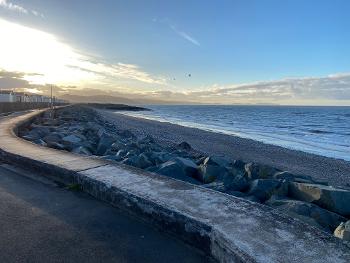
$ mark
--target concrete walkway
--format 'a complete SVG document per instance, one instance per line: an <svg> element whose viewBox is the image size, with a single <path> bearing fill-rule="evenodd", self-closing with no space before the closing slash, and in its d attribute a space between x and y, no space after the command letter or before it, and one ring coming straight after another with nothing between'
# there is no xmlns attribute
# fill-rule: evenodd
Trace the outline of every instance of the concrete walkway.
<svg viewBox="0 0 350 263"><path fill-rule="evenodd" d="M81 192L70 191L58 186L50 180L32 173L0 163L0 261L5 263L10 262L157 262L208 262L209 260L197 251L174 238L165 234L103 202L97 200Z"/></svg>

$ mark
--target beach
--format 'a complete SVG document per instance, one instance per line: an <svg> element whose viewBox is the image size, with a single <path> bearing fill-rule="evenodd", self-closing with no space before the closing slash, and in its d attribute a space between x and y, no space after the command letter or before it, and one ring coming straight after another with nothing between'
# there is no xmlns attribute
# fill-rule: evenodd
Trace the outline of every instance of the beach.
<svg viewBox="0 0 350 263"><path fill-rule="evenodd" d="M158 142L165 145L172 145L180 143L184 141L190 144L193 149L208 155L218 155L247 162L255 162L261 164L268 165L282 170L286 170L296 174L308 175L318 180L323 180L334 186L350 186L350 162L326 157L300 151L292 150L278 146L268 144L253 140L230 135L211 132L195 128L191 128L169 123L133 117L106 110L97 110L101 115L120 129L125 129L129 130L136 135L141 137L146 135L150 135Z"/></svg>

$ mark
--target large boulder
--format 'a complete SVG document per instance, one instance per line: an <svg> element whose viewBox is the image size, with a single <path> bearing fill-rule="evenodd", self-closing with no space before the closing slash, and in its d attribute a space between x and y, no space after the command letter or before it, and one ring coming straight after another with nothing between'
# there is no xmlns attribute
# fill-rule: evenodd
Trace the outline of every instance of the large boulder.
<svg viewBox="0 0 350 263"><path fill-rule="evenodd" d="M218 178L223 178L228 172L228 168L230 163L226 159L218 157L207 157L204 161L199 167L200 172L200 176L199 179L204 183L210 183L214 181Z"/></svg>
<svg viewBox="0 0 350 263"><path fill-rule="evenodd" d="M97 148L96 153L96 155L104 155L105 153L111 146L115 141L116 140L115 137L112 136L106 133L103 133L99 136L100 138Z"/></svg>
<svg viewBox="0 0 350 263"><path fill-rule="evenodd" d="M62 138L62 140L64 143L77 144L81 143L83 139L82 138L81 136L78 136L74 134L73 134L66 136Z"/></svg>
<svg viewBox="0 0 350 263"><path fill-rule="evenodd" d="M346 218L342 217L342 216L322 208L321 208L314 204L296 200L284 199L274 200L266 202L269 206L276 207L276 210L281 212L286 213L293 217L295 217L307 223L323 229L329 232L333 233L334 229L342 222L346 221Z"/></svg>
<svg viewBox="0 0 350 263"><path fill-rule="evenodd" d="M334 232L334 236L338 237L339 238L344 240L345 241L350 241L350 220L346 222L343 222L336 228Z"/></svg>
<svg viewBox="0 0 350 263"><path fill-rule="evenodd" d="M249 180L262 179L266 179L272 177L278 170L272 167L266 165L262 165L254 163L247 163L245 166L246 175Z"/></svg>
<svg viewBox="0 0 350 263"><path fill-rule="evenodd" d="M347 217L350 217L350 191L348 190L336 188L329 186L322 185L316 184L309 184L303 183L291 182L289 185L289 192L290 196L296 199L308 202L314 203L326 209Z"/></svg>
<svg viewBox="0 0 350 263"><path fill-rule="evenodd" d="M164 175L177 179L197 184L199 182L192 178L194 170L192 169L194 168L190 162L190 165L185 165L184 162L180 162L179 160L170 160L160 165L155 171L156 172L160 174Z"/></svg>
<svg viewBox="0 0 350 263"><path fill-rule="evenodd" d="M158 165L166 162L174 158L174 155L171 154L166 152L152 152L148 154L149 159L154 163Z"/></svg>
<svg viewBox="0 0 350 263"><path fill-rule="evenodd" d="M183 150L188 151L192 149L191 145L189 143L185 142L180 142L182 143L178 144L178 148Z"/></svg>
<svg viewBox="0 0 350 263"><path fill-rule="evenodd" d="M144 169L149 167L153 165L153 164L144 153L143 153L138 156L138 162L137 167Z"/></svg>
<svg viewBox="0 0 350 263"><path fill-rule="evenodd" d="M44 137L43 140L49 145L53 145L55 143L60 143L62 139L62 134L58 133L54 132L56 133L52 133Z"/></svg>
<svg viewBox="0 0 350 263"><path fill-rule="evenodd" d="M288 183L285 181L283 181L275 179L257 179L253 181L252 181L249 188L248 195L253 195L258 198L261 202L263 202L270 198L273 195L286 196L288 193Z"/></svg>

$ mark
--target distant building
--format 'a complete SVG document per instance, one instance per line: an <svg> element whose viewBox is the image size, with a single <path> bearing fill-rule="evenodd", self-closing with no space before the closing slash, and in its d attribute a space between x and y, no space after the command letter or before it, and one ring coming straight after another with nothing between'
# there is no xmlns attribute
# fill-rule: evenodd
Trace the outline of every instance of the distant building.
<svg viewBox="0 0 350 263"><path fill-rule="evenodd" d="M16 102L16 98L15 94L11 91L6 90L2 90L1 92L0 90L0 102Z"/></svg>
<svg viewBox="0 0 350 263"><path fill-rule="evenodd" d="M0 90L0 102L20 102L27 103L25 102L37 103L51 103L51 97L35 94L28 94L24 92L14 92L11 90ZM53 97L53 103L67 103L67 101L66 100L62 100L55 97Z"/></svg>

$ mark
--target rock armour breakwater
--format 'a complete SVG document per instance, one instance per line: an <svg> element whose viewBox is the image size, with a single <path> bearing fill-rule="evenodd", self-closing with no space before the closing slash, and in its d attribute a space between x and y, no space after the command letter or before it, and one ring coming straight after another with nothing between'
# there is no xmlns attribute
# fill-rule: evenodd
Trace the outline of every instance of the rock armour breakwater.
<svg viewBox="0 0 350 263"><path fill-rule="evenodd" d="M56 110L52 118L48 112L37 118L29 125L20 130L19 135L25 139L41 145L85 155L95 155L113 162L117 162L185 181L256 202L265 204L280 212L288 214L331 233L343 222L347 221L350 215L347 206L350 201L350 191L346 189L334 188L305 175L297 175L271 167L254 163L245 163L239 160L233 160L220 156L207 156L194 149L186 142L171 146L164 146L158 143L149 135L139 138L129 131L119 129L99 115L93 109L81 106L75 106Z"/></svg>

